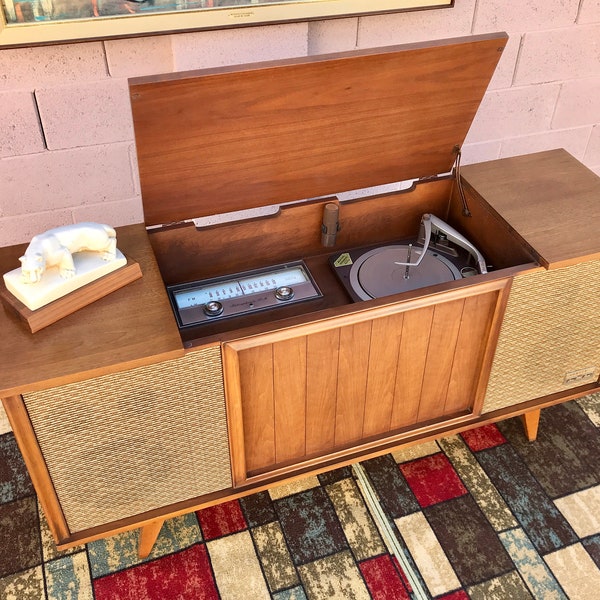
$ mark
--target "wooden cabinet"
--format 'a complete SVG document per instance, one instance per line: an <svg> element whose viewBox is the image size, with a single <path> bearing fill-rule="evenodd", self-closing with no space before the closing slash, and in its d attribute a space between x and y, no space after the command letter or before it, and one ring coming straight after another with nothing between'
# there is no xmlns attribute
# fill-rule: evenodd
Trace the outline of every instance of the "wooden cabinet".
<svg viewBox="0 0 600 600"><path fill-rule="evenodd" d="M317 473L414 443L516 415L525 415L527 436L534 439L541 407L600 390L599 298L600 294L600 179L562 150L454 168L462 143L506 41L504 33L471 38L156 77L129 82L146 223L119 229L118 248L140 264L144 277L32 336L8 307L0 314L4 350L0 364L0 394L59 548L142 526L140 553L147 555L164 519L264 489L309 473ZM484 254L489 272L364 301L353 301L329 263L333 251L391 244L417 234L423 213L432 213L468 238ZM323 296L267 310L178 329L164 286L212 278L303 259ZM281 204L265 216L201 225L196 217L274 204ZM340 208L334 248L322 246L322 219L327 204ZM0 266L4 273L17 267L24 246L0 249ZM106 493L117 473L122 477L114 504ZM410 179L401 187L340 193Z"/></svg>

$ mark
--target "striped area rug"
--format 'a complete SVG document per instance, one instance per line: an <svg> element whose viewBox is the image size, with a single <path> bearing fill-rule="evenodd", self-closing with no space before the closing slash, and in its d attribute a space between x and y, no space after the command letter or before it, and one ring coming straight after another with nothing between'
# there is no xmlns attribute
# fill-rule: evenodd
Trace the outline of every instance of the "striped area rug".
<svg viewBox="0 0 600 600"><path fill-rule="evenodd" d="M358 469L345 468L167 521L149 558L141 562L136 555L137 532L129 532L64 552L56 552L11 432L0 435L0 600L217 600L442 599L446 600L595 599L600 595L600 394L543 410L537 442L528 443L516 418L363 462Z"/></svg>

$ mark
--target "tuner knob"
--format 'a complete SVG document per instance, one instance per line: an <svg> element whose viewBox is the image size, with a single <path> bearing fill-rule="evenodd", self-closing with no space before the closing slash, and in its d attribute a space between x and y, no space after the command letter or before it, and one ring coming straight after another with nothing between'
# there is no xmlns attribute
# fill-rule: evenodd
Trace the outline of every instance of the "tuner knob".
<svg viewBox="0 0 600 600"><path fill-rule="evenodd" d="M221 315L223 312L223 305L218 301L210 301L203 306L203 310L206 315L212 317Z"/></svg>
<svg viewBox="0 0 600 600"><path fill-rule="evenodd" d="M294 296L294 291L292 287L288 286L281 286L275 290L275 295L278 300L285 301L292 299Z"/></svg>

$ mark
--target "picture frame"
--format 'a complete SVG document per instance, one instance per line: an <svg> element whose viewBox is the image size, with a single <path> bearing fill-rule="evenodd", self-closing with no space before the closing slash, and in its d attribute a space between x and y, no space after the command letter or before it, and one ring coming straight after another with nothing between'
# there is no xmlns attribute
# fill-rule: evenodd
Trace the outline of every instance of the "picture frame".
<svg viewBox="0 0 600 600"><path fill-rule="evenodd" d="M136 36L236 27L263 24L380 14L414 10L448 8L454 5L454 0L0 0L0 48Z"/></svg>

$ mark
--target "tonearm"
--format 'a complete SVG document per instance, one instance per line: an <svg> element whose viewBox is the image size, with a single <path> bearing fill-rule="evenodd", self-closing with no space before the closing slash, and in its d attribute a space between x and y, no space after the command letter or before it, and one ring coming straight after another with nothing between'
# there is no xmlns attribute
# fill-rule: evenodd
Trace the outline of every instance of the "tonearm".
<svg viewBox="0 0 600 600"><path fill-rule="evenodd" d="M409 267L412 266L417 266L421 263L426 252L430 245L432 235L437 236L441 234L450 241L466 250L476 261L478 270L482 274L487 273L486 265L483 257L474 245L461 234L449 225L434 215L429 213L422 215L418 241L423 244L423 248L416 252L417 259L411 262L410 257L407 262L396 261L395 264Z"/></svg>

